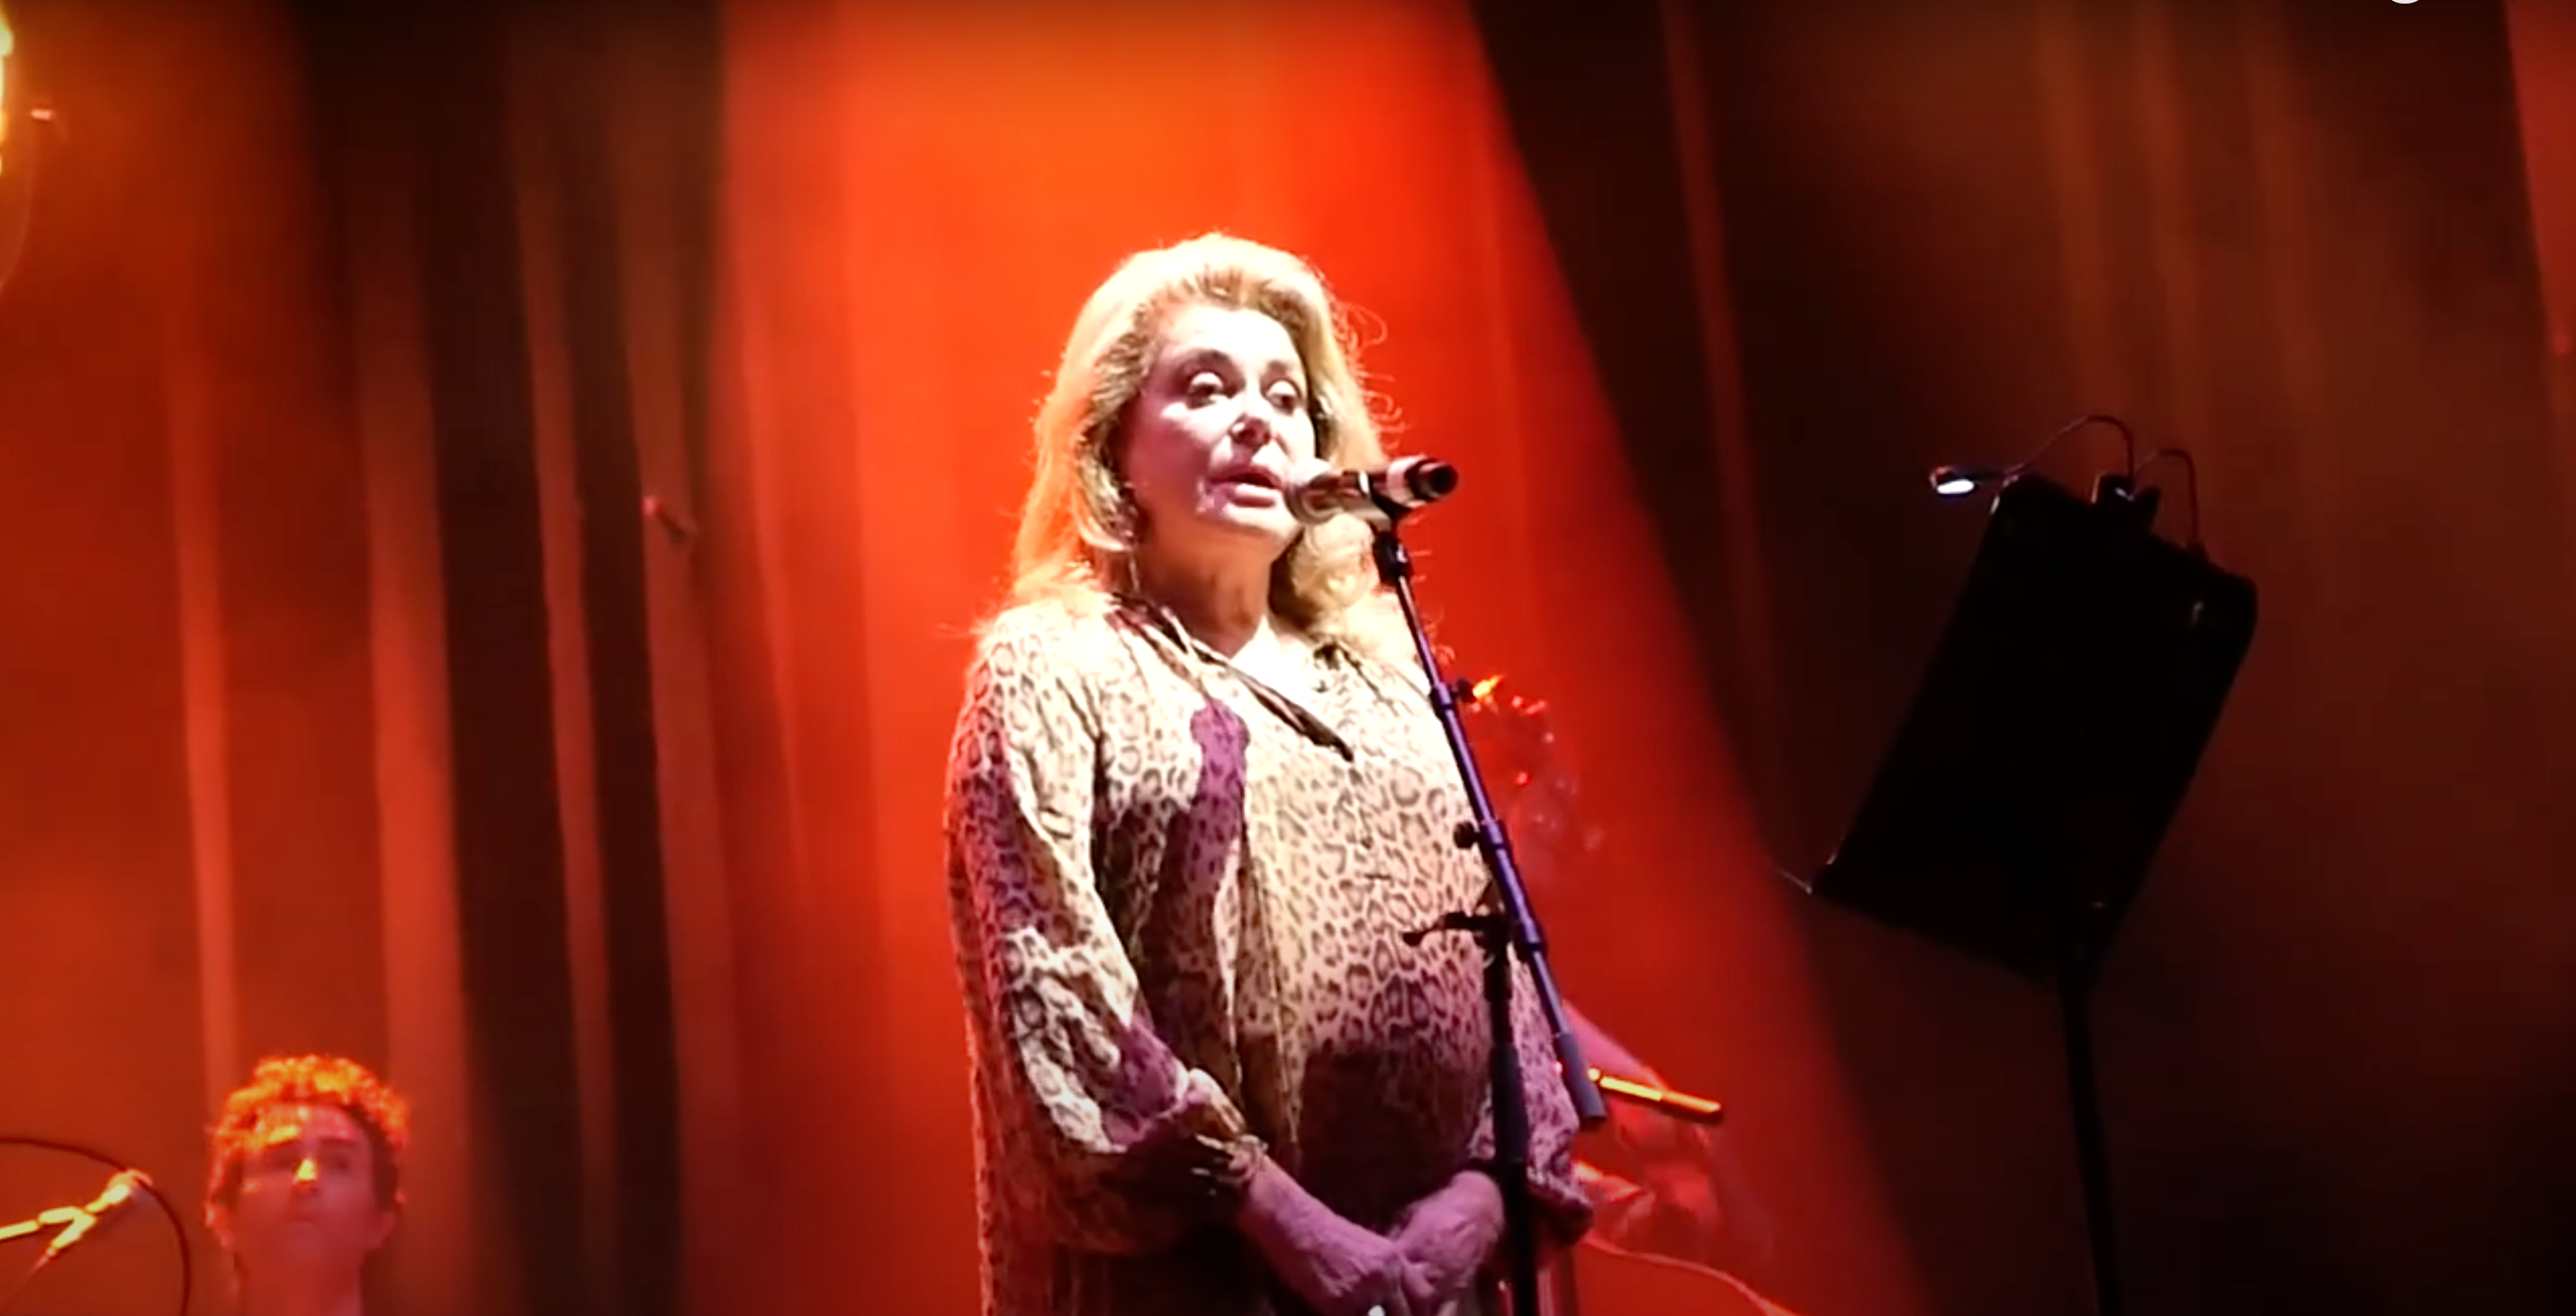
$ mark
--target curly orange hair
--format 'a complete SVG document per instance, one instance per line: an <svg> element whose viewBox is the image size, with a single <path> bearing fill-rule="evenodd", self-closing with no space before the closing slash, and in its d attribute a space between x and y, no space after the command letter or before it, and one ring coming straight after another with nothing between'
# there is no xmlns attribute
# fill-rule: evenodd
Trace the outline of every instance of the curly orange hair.
<svg viewBox="0 0 2576 1316"><path fill-rule="evenodd" d="M248 1083L230 1094L211 1132L213 1154L206 1206L230 1209L238 1197L245 1162L255 1150L254 1137L264 1112L279 1105L322 1105L340 1108L361 1128L371 1148L376 1198L381 1209L396 1210L402 1205L400 1182L403 1157L408 1141L409 1110L402 1096L358 1062L339 1057L310 1055L262 1060Z"/></svg>

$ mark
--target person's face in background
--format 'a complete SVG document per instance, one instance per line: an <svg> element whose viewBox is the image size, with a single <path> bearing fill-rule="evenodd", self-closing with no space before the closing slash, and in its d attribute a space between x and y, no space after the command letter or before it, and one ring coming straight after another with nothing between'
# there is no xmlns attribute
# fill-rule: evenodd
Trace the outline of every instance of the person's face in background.
<svg viewBox="0 0 2576 1316"><path fill-rule="evenodd" d="M1537 889L1560 889L1575 882L1602 839L1600 831L1581 816L1578 784L1558 752L1546 701L1503 692L1499 678L1489 678L1469 707L1471 734L1491 797L1497 801L1516 858L1526 880Z"/></svg>
<svg viewBox="0 0 2576 1316"><path fill-rule="evenodd" d="M252 1286L271 1280L302 1284L350 1279L393 1232L398 1213L380 1204L375 1154L361 1126L348 1112L334 1105L281 1104L263 1113L241 1172L239 1188L230 1207L217 1212L209 1222Z"/></svg>
<svg viewBox="0 0 2576 1316"><path fill-rule="evenodd" d="M1535 774L1514 793L1506 818L1507 830L1533 881L1559 888L1572 882L1598 838L1596 830L1585 827L1575 813L1576 799L1572 782L1563 770L1552 768Z"/></svg>

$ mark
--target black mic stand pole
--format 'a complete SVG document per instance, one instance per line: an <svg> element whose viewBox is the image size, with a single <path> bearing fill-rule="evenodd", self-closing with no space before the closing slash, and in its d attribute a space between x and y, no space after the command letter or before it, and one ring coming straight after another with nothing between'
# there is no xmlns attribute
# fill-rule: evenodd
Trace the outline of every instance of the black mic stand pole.
<svg viewBox="0 0 2576 1316"><path fill-rule="evenodd" d="M1433 928L1406 935L1412 945L1434 931L1472 931L1485 952L1484 984L1492 1032L1491 1070L1494 1173L1504 1204L1507 1271L1514 1316L1536 1316L1541 1298L1535 1214L1530 1190L1531 1134L1511 1015L1513 954L1527 966L1552 1037L1560 1074L1581 1125L1592 1128L1608 1118L1605 1104L1567 1019L1545 951L1545 944L1502 826L1492 808L1464 730L1456 693L1442 674L1412 591L1412 563L1395 527L1412 509L1372 492L1375 562L1380 578L1396 595L1412 636L1434 709L1453 755L1473 816L1455 832L1458 845L1480 850L1493 879L1483 906L1474 913L1449 913Z"/></svg>

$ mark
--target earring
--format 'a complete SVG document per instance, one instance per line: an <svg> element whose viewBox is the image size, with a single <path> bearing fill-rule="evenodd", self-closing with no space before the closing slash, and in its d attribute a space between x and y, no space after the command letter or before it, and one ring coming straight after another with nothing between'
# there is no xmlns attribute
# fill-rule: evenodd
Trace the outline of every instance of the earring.
<svg viewBox="0 0 2576 1316"><path fill-rule="evenodd" d="M1132 492L1121 478L1113 477L1111 500L1114 531L1123 544L1132 552L1140 546L1143 516Z"/></svg>
<svg viewBox="0 0 2576 1316"><path fill-rule="evenodd" d="M1131 548L1118 554L1118 570L1121 577L1121 593L1129 599L1140 600L1144 598L1136 552Z"/></svg>

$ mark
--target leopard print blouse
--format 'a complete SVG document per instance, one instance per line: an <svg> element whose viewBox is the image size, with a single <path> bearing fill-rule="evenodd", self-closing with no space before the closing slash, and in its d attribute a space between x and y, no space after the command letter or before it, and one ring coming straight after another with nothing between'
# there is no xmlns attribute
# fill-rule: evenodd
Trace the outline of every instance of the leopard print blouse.
<svg viewBox="0 0 2576 1316"><path fill-rule="evenodd" d="M1488 1033L1477 945L1451 933L1408 948L1399 936L1473 904L1487 881L1479 858L1451 840L1469 811L1419 683L1338 645L1317 650L1312 691L1295 699L1242 674L1155 609L1028 604L1001 615L979 645L952 747L947 804L948 883L972 1059L987 1316L1284 1316L1304 1310L1228 1222L1262 1151L1346 1219L1390 1233L1405 1209L1490 1152ZM1569 1151L1576 1128L1524 969L1519 971L1515 1026L1533 1130L1531 1181L1544 1233L1568 1245L1589 1219Z"/></svg>

